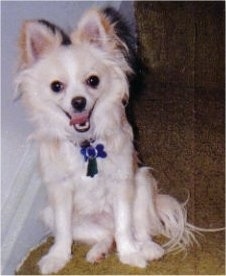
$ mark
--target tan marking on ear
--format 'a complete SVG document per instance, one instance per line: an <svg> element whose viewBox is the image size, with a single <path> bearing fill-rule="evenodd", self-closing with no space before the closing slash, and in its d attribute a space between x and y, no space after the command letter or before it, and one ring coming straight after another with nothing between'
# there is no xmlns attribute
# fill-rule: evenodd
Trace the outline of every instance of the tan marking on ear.
<svg viewBox="0 0 226 276"><path fill-rule="evenodd" d="M25 21L22 26L19 38L18 45L19 43L20 55L20 65L25 64L29 63L28 62L28 57L26 43L27 36L26 35L26 31L28 22L26 21Z"/></svg>
<svg viewBox="0 0 226 276"><path fill-rule="evenodd" d="M99 11L100 20L102 25L104 29L107 34L113 34L114 30L114 25L112 25L105 15L104 15L100 12Z"/></svg>

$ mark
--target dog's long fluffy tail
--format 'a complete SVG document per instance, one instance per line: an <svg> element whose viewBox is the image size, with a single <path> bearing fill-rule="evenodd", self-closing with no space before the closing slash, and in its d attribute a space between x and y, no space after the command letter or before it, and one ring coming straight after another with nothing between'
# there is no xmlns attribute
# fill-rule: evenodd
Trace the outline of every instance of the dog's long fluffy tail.
<svg viewBox="0 0 226 276"><path fill-rule="evenodd" d="M163 226L160 233L170 239L166 244L162 245L167 251L178 250L186 248L194 242L198 243L197 242L194 232L197 232L195 228L188 224L187 219L187 213L185 205L180 204L176 199L168 195L162 194L158 194L156 200L156 205L158 214Z"/></svg>
<svg viewBox="0 0 226 276"><path fill-rule="evenodd" d="M186 203L182 204L180 203L174 198L168 195L162 194L158 194L156 200L156 204L158 215L162 224L161 234L169 238L169 241L163 245L167 252L178 250L183 250L187 248L194 243L199 244L196 238L196 234L201 235L201 232L213 232L225 230L225 228L208 229L204 228L197 227L187 222L187 216Z"/></svg>

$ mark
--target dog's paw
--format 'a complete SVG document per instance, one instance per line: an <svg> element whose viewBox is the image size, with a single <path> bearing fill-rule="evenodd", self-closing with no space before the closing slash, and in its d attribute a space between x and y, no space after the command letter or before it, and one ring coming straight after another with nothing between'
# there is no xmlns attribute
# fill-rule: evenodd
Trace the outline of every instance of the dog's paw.
<svg viewBox="0 0 226 276"><path fill-rule="evenodd" d="M141 252L134 252L136 253L124 254L119 256L120 261L124 264L141 268L145 268L147 264L146 260Z"/></svg>
<svg viewBox="0 0 226 276"><path fill-rule="evenodd" d="M41 274L50 274L58 272L59 270L63 268L70 259L70 257L60 256L55 255L51 253L50 253L41 258L41 259L38 263L38 264Z"/></svg>
<svg viewBox="0 0 226 276"><path fill-rule="evenodd" d="M164 250L161 246L154 242L150 241L146 241L146 242L139 243L139 246L137 246L137 251L131 253L123 254L119 254L120 261L125 264L142 268L145 268L147 264L147 262L161 258L164 254Z"/></svg>
<svg viewBox="0 0 226 276"><path fill-rule="evenodd" d="M87 254L86 256L86 260L91 263L98 263L106 257L109 252L110 249L108 244L104 243L98 243L94 245Z"/></svg>
<svg viewBox="0 0 226 276"><path fill-rule="evenodd" d="M161 246L156 243L152 241L148 241L141 244L141 249L142 253L146 260L150 261L155 260L160 258L164 255L165 251L164 250Z"/></svg>
<svg viewBox="0 0 226 276"><path fill-rule="evenodd" d="M106 254L105 252L93 250L93 248L87 253L86 258L86 260L91 263L98 263L102 261L104 258L105 260Z"/></svg>

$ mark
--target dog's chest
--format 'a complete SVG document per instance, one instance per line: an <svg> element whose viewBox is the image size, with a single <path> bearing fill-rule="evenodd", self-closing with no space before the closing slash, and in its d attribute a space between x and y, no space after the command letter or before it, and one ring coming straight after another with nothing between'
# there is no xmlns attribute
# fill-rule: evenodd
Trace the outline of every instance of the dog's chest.
<svg viewBox="0 0 226 276"><path fill-rule="evenodd" d="M112 171L111 160L107 154L107 148L100 143L94 143L91 148L79 147L81 148L76 147L75 149L76 161L80 160L75 165L76 169L74 187L74 207L77 212L84 214L88 214L100 212L105 211L109 208L111 200L111 185L112 181L111 177Z"/></svg>
<svg viewBox="0 0 226 276"><path fill-rule="evenodd" d="M84 214L99 213L105 211L107 207L111 201L110 196L111 198L111 194L108 187L108 182L104 181L104 178L99 175L93 178L85 176L81 176L79 182L78 180L75 184L74 201L74 209L78 212Z"/></svg>

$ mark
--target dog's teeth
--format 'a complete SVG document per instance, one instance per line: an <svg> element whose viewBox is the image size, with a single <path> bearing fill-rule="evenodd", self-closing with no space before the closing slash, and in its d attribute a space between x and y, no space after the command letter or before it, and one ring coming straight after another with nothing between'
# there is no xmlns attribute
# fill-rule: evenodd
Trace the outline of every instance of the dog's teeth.
<svg viewBox="0 0 226 276"><path fill-rule="evenodd" d="M83 124L75 124L74 126L76 130L80 132L84 132L88 130L90 128L90 124L89 121L87 121Z"/></svg>

